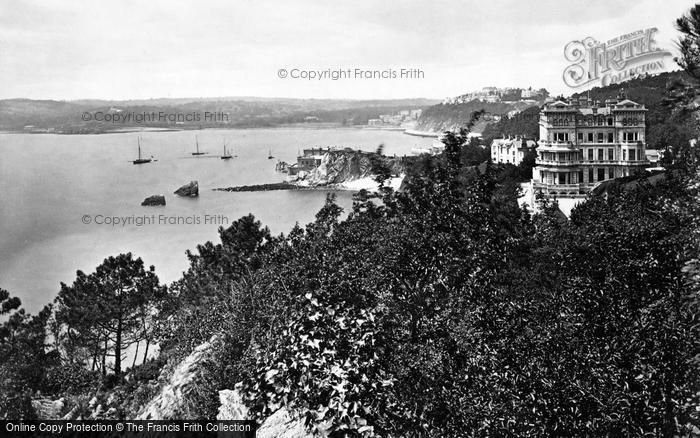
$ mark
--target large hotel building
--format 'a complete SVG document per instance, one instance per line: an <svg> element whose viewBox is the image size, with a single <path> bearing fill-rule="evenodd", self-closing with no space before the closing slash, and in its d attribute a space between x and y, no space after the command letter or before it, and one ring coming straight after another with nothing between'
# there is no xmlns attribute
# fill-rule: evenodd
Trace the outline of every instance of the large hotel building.
<svg viewBox="0 0 700 438"><path fill-rule="evenodd" d="M534 193L541 192L545 195L567 197L583 197L600 181L634 174L639 169L643 169L649 164L645 155L645 107L630 100L606 100L604 105L582 97L580 100L558 101L546 104L541 110L539 123L540 137L537 153L536 166L533 170L532 186Z"/></svg>

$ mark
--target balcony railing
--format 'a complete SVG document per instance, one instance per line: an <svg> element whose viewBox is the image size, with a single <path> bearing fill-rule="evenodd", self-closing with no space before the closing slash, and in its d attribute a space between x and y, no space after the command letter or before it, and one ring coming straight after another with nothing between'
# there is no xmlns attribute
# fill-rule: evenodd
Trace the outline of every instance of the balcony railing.
<svg viewBox="0 0 700 438"><path fill-rule="evenodd" d="M551 160L536 158L536 165L543 165L566 166L573 166L581 164L581 160L577 159L573 160Z"/></svg>
<svg viewBox="0 0 700 438"><path fill-rule="evenodd" d="M564 149L569 150L577 150L578 146L573 143L574 142L568 141L564 142L550 141L540 141L538 148Z"/></svg>
<svg viewBox="0 0 700 438"><path fill-rule="evenodd" d="M555 195L578 198L579 197L585 197L593 186L594 185L589 183L567 184L550 184L542 182L537 182L533 181L532 184L533 192L541 192L546 195Z"/></svg>
<svg viewBox="0 0 700 438"><path fill-rule="evenodd" d="M584 159L580 161L580 164L585 165L640 165L647 164L648 160L644 159L640 160L600 160L594 159L592 160Z"/></svg>
<svg viewBox="0 0 700 438"><path fill-rule="evenodd" d="M541 192L547 195L555 195L572 198L583 198L587 196L595 184L589 183L567 184L547 184L547 183L532 181L532 188L533 192Z"/></svg>

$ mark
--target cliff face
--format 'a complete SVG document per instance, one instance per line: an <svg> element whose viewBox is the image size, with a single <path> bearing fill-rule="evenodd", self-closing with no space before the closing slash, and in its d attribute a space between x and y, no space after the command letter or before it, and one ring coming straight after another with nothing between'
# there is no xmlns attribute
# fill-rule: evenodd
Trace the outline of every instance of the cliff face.
<svg viewBox="0 0 700 438"><path fill-rule="evenodd" d="M457 131L469 123L472 113L482 110L492 115L502 115L515 110L519 112L529 105L523 102L509 103L494 103L484 102L475 100L467 103L451 104L440 104L430 107L423 111L416 125L416 130L426 132L441 133L445 131ZM487 115L471 130L474 132L482 132L487 123L493 122Z"/></svg>
<svg viewBox="0 0 700 438"><path fill-rule="evenodd" d="M371 154L355 151L329 151L323 157L321 163L318 167L308 172L300 172L297 182L303 181L310 186L321 186L333 184L342 184L347 182L375 176L372 173ZM393 175L398 175L404 172L404 167L399 158L377 156L387 168L388 167Z"/></svg>

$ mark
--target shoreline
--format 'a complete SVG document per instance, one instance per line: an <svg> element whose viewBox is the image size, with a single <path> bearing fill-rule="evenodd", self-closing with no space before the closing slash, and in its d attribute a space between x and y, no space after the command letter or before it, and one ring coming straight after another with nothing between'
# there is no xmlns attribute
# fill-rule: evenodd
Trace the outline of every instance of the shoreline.
<svg viewBox="0 0 700 438"><path fill-rule="evenodd" d="M422 131L409 129L405 129L403 133L407 135L414 136L422 137L437 138L441 135L441 133L437 133L430 131Z"/></svg>

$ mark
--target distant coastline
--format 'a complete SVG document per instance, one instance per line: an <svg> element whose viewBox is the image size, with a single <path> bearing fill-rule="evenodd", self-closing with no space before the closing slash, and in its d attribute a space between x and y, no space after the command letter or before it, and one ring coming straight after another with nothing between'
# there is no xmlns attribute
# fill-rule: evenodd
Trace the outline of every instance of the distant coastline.
<svg viewBox="0 0 700 438"><path fill-rule="evenodd" d="M180 132L204 130L232 130L275 129L300 129L309 130L342 129L355 130L388 131L401 132L405 134L413 136L435 138L439 137L440 133L425 131L419 131L396 126L384 127L380 127L365 125L344 125L340 123L327 122L329 123L294 123L278 124L271 126L243 125L235 126L209 126L195 127L191 126L183 127L154 127L150 126L136 127L129 127L105 130L77 131L59 131L42 129L36 130L26 130L22 129L12 130L0 130L0 134L36 134L40 135L44 134L63 135L87 135L118 134L140 132Z"/></svg>

